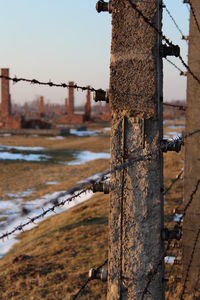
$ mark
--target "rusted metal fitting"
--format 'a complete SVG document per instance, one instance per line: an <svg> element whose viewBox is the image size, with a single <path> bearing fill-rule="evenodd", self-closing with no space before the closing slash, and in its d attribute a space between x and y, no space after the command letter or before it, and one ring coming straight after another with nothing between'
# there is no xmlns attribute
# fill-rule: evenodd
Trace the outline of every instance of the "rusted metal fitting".
<svg viewBox="0 0 200 300"><path fill-rule="evenodd" d="M185 35L182 35L182 40L184 40L188 41L189 40L189 36Z"/></svg>
<svg viewBox="0 0 200 300"><path fill-rule="evenodd" d="M89 274L89 278L90 280L94 280L97 279L102 281L105 282L107 281L108 273L107 269L102 268L101 270L97 270L93 268L91 270L90 268Z"/></svg>
<svg viewBox="0 0 200 300"><path fill-rule="evenodd" d="M108 181L104 181L106 182L94 182L93 185L93 193L100 192L104 192L104 194L109 194L110 192L110 182Z"/></svg>
<svg viewBox="0 0 200 300"><path fill-rule="evenodd" d="M161 140L161 148L162 152L174 151L178 153L179 152L181 151L181 148L184 144L184 142L182 138L178 138L180 139L173 140L169 140L165 139Z"/></svg>
<svg viewBox="0 0 200 300"><path fill-rule="evenodd" d="M96 91L95 90L93 98L95 102L104 101L107 103L109 103L109 92L107 91L105 91L101 89L100 89Z"/></svg>
<svg viewBox="0 0 200 300"><path fill-rule="evenodd" d="M178 57L180 54L180 47L177 45L168 46L166 45L162 45L160 48L160 56L164 58L166 58L168 56L173 56Z"/></svg>
<svg viewBox="0 0 200 300"><path fill-rule="evenodd" d="M112 1L106 2L105 2L102 0L101 0L97 2L96 5L96 9L98 13L105 12L109 12L111 15L112 11Z"/></svg>
<svg viewBox="0 0 200 300"><path fill-rule="evenodd" d="M173 230L170 230L166 228L163 229L161 233L161 237L163 241L166 241L174 239L179 240L181 239L182 235L182 231L181 227L180 227L177 225L175 225Z"/></svg>

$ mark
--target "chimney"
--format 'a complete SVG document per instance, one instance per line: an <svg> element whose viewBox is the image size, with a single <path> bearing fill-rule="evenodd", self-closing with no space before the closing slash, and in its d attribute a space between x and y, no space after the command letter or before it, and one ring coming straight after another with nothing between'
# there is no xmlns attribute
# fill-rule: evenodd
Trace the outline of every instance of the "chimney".
<svg viewBox="0 0 200 300"><path fill-rule="evenodd" d="M11 115L11 100L9 90L9 80L2 78L1 83L1 117L2 119L6 119L7 117ZM2 69L1 70L1 75L7 77L9 77L9 69L5 68L4 68Z"/></svg>
<svg viewBox="0 0 200 300"><path fill-rule="evenodd" d="M74 82L72 81L70 82L69 83L69 96L68 100L69 99L68 101L67 112L70 116L71 115L74 113Z"/></svg>

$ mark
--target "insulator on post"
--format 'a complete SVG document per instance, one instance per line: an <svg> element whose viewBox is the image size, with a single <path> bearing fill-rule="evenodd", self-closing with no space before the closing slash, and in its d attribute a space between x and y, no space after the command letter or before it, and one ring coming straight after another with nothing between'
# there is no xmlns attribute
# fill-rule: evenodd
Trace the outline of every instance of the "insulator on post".
<svg viewBox="0 0 200 300"><path fill-rule="evenodd" d="M93 98L95 102L104 101L107 103L109 103L109 92L107 91L105 91L101 89L100 89L96 91L95 90Z"/></svg>
<svg viewBox="0 0 200 300"><path fill-rule="evenodd" d="M93 268L89 270L89 272L88 276L90 280L94 280L97 279L102 281L105 282L107 281L108 273L107 269L105 269L97 270Z"/></svg>
<svg viewBox="0 0 200 300"><path fill-rule="evenodd" d="M96 5L96 9L98 13L105 12L109 12L111 15L112 11L112 1L106 2L105 2L102 0L101 0L97 2Z"/></svg>
<svg viewBox="0 0 200 300"><path fill-rule="evenodd" d="M174 151L178 153L179 152L181 151L181 148L184 144L184 142L182 138L175 140L169 140L165 139L161 140L161 148L162 152Z"/></svg>
<svg viewBox="0 0 200 300"><path fill-rule="evenodd" d="M110 192L110 182L108 181L104 181L106 182L94 182L93 185L93 193L100 192L104 192L104 194L109 194Z"/></svg>
<svg viewBox="0 0 200 300"><path fill-rule="evenodd" d="M177 45L168 46L166 45L162 45L160 48L160 56L164 58L166 58L168 56L173 56L178 57L180 54L180 47Z"/></svg>
<svg viewBox="0 0 200 300"><path fill-rule="evenodd" d="M174 239L179 240L181 239L182 235L182 231L181 227L180 227L177 225L175 225L173 229L174 230L170 230L166 228L163 229L161 233L161 237L163 241L166 241Z"/></svg>

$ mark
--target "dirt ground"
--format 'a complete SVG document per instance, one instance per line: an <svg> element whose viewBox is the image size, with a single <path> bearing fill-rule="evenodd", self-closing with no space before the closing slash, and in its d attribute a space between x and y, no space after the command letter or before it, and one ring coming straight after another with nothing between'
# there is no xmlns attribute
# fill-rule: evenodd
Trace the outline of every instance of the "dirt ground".
<svg viewBox="0 0 200 300"><path fill-rule="evenodd" d="M0 300L10 299L19 300L36 300L43 299L52 300L56 299L69 300L86 280L89 268L100 265L107 257L107 242L109 203L109 196L98 193L86 202L68 211L50 218L40 223L38 227L19 235L20 240L4 258L0 260ZM34 187L36 191L28 200L56 190L66 189L74 185L80 180L98 172L103 171L109 167L109 160L100 160L79 166L61 166L63 165L25 163L19 164L1 164L0 170L1 194L5 196L8 190L14 192ZM8 145L41 146L57 149L66 149L100 151L106 152L109 148L109 137L102 137L82 138L70 137L60 141L50 141L42 138L30 138L18 137L14 139L10 137L0 138L0 144ZM174 208L182 204L183 192L183 183L180 179L165 197L165 225L169 227L173 226L172 217ZM183 151L179 153L168 153L164 155L164 171L165 187L169 185L183 167ZM106 299L106 284L99 281L91 281L78 299ZM168 293L168 285L172 286L174 275L181 275L181 266L175 266L172 270L170 266L166 266L166 272L165 276L168 280L166 287L166 293L169 299L178 299L179 286L174 285L173 295ZM59 181L57 186L46 186L45 181ZM169 255L178 254L178 250L171 249Z"/></svg>

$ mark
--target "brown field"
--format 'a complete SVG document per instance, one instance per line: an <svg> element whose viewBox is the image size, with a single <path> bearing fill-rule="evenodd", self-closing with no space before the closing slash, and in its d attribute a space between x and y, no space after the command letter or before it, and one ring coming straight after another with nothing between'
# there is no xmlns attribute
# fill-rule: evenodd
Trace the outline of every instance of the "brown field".
<svg viewBox="0 0 200 300"><path fill-rule="evenodd" d="M20 240L6 256L0 260L0 300L11 299L19 300L32 299L36 300L43 299L65 299L69 300L86 280L88 271L91 267L100 265L107 257L107 237L108 225L109 197L99 193L86 202L68 211L50 218L40 223L38 227L19 235ZM50 192L75 186L78 181L98 172L103 171L109 167L109 162L104 159L78 166L65 166L51 163L47 164L23 163L1 164L0 180L1 184L1 195L5 198L8 189L12 193L29 188L36 188L35 192L27 201ZM70 137L60 141L52 141L42 138L8 137L0 137L0 144L27 146L43 146L54 150L63 149L101 151L106 152L109 148L109 137L84 138ZM183 190L183 182L179 180L165 198L165 222L168 227L172 226L172 210L182 202ZM183 150L180 154L168 153L164 155L164 168L165 186L169 185L183 166ZM79 299L106 299L106 284L99 281L92 281L81 295ZM55 186L46 186L45 182L54 180L60 183ZM171 275L181 273L180 267L175 267ZM174 291L174 296L170 295L169 299L178 299L176 291ZM166 266L166 279L172 267ZM178 254L173 249L169 254ZM173 276L169 277L169 282L173 281ZM168 284L165 289L168 290Z"/></svg>

